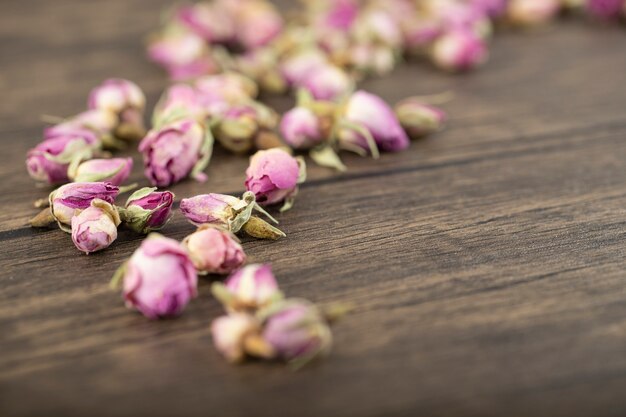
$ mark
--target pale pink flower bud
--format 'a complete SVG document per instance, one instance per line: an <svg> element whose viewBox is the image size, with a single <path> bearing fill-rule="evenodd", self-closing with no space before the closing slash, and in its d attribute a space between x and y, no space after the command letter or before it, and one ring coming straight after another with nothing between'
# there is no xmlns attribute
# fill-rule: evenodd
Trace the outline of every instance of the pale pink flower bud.
<svg viewBox="0 0 626 417"><path fill-rule="evenodd" d="M196 80L194 84L200 97L209 102L214 101L221 100L231 104L255 98L258 94L258 88L255 82L251 79L241 74L233 72L228 72L224 73L202 77Z"/></svg>
<svg viewBox="0 0 626 417"><path fill-rule="evenodd" d="M510 0L508 6L507 14L510 21L519 25L530 26L544 24L552 20L560 10L561 4L559 0Z"/></svg>
<svg viewBox="0 0 626 417"><path fill-rule="evenodd" d="M285 60L281 62L281 70L285 78L290 85L295 86L301 85L307 77L317 71L318 68L321 68L329 65L326 55L318 49L307 49L285 59Z"/></svg>
<svg viewBox="0 0 626 417"><path fill-rule="evenodd" d="M354 35L359 43L363 42L368 43L373 42L390 47L397 48L402 44L402 35L398 23L386 12L382 10L378 10L374 9L367 12L360 16L355 26Z"/></svg>
<svg viewBox="0 0 626 417"><path fill-rule="evenodd" d="M368 143L364 133L369 133L375 142L375 146L383 151L392 152L402 151L410 145L409 139L390 106L381 98L373 94L361 90L353 94L346 104L343 116L345 122L353 126L348 126L340 131L341 141L350 143L363 149L373 151L372 144ZM354 127L360 127L360 130Z"/></svg>
<svg viewBox="0 0 626 417"><path fill-rule="evenodd" d="M198 92L191 86L187 84L175 84L165 90L155 108L153 114L153 124L159 125L168 120L174 120L179 118L186 117L201 120L206 116L206 111L200 103Z"/></svg>
<svg viewBox="0 0 626 417"><path fill-rule="evenodd" d="M224 147L232 152L239 153L244 153L249 151L254 148L256 139L261 131L271 131L276 127L278 116L272 109L257 102L247 102L249 103L233 105L219 115L218 122L214 127L215 138Z"/></svg>
<svg viewBox="0 0 626 417"><path fill-rule="evenodd" d="M213 224L227 227L233 215L233 208L240 203L240 199L229 195L217 194L211 194L199 195L191 198L181 199L180 208L183 214L188 220L197 225L206 224Z"/></svg>
<svg viewBox="0 0 626 417"><path fill-rule="evenodd" d="M164 227L171 217L172 208L174 201L174 194L169 191L156 191L156 188L151 188L145 187L133 193L128 199L125 206L120 212L122 219L127 226L138 233L146 234L150 232L158 230Z"/></svg>
<svg viewBox="0 0 626 417"><path fill-rule="evenodd" d="M259 151L250 158L250 164L246 171L246 189L254 193L257 202L261 205L269 205L281 202L294 196L297 191L297 185L303 181L303 173L304 165L303 161L292 156L284 150L277 148L267 150Z"/></svg>
<svg viewBox="0 0 626 417"><path fill-rule="evenodd" d="M349 93L353 89L353 84L347 73L343 70L331 64L327 64L320 67L306 76L299 85L309 91L315 99L322 100L335 100Z"/></svg>
<svg viewBox="0 0 626 417"><path fill-rule="evenodd" d="M255 310L267 306L282 299L282 294L279 289L276 280L269 264L253 264L243 268L231 275L224 284L220 283L214 283L212 289L214 295L229 311L242 311Z"/></svg>
<svg viewBox="0 0 626 417"><path fill-rule="evenodd" d="M117 227L120 223L120 218L116 208L106 201L96 199L91 202L91 205L76 216L71 219L72 239L76 247L87 254L107 248L117 237Z"/></svg>
<svg viewBox="0 0 626 417"><path fill-rule="evenodd" d="M64 185L51 193L49 198L51 213L60 226L65 230L67 226L71 225L72 218L83 210L91 206L91 202L96 199L102 200L112 205L119 192L119 188L113 184L100 182L77 182Z"/></svg>
<svg viewBox="0 0 626 417"><path fill-rule="evenodd" d="M197 231L186 237L182 242L189 254L197 270L201 274L227 274L240 267L245 263L246 257L243 249L235 235L225 229L212 225L205 225L200 227Z"/></svg>
<svg viewBox="0 0 626 417"><path fill-rule="evenodd" d="M94 132L96 136L101 137L112 134L118 124L118 118L115 114L108 110L100 109L91 109L83 112L66 120L65 122L49 127L44 130L44 137L55 137L73 130L77 128L90 130Z"/></svg>
<svg viewBox="0 0 626 417"><path fill-rule="evenodd" d="M33 179L54 184L66 182L69 180L67 172L72 162L76 163L91 158L101 148L101 142L93 131L78 127L70 127L53 131L46 131L46 139L28 152L26 163L29 174Z"/></svg>
<svg viewBox="0 0 626 417"><path fill-rule="evenodd" d="M241 5L237 10L235 15L236 27L235 35L238 42L244 49L255 49L267 45L279 35L283 28L283 21L281 15L271 3L259 1L248 1Z"/></svg>
<svg viewBox="0 0 626 417"><path fill-rule="evenodd" d="M257 334L259 330L259 326L258 322L253 316L243 313L233 313L226 316L219 317L212 322L211 327L211 331L213 342L216 348L229 362L236 363L241 362L246 356L245 342L248 337Z"/></svg>
<svg viewBox="0 0 626 417"><path fill-rule="evenodd" d="M277 305L270 307L270 312L263 325L262 337L273 349L276 355L284 360L291 361L299 360L305 362L318 356L328 354L332 345L332 334L326 321L316 306L305 300L289 299L281 302Z"/></svg>
<svg viewBox="0 0 626 417"><path fill-rule="evenodd" d="M177 13L177 19L202 38L211 43L223 43L231 41L234 37L235 33L235 26L232 17L222 8L218 4L212 3L198 3L191 5L185 5L180 8Z"/></svg>
<svg viewBox="0 0 626 417"><path fill-rule="evenodd" d="M446 119L446 114L440 109L434 106L422 102L418 99L409 98L398 103L395 107L395 112L402 126L411 138L416 139L428 135L437 131L442 127Z"/></svg>
<svg viewBox="0 0 626 417"><path fill-rule="evenodd" d="M148 318L153 319L176 316L182 312L190 300L197 296L197 274L192 262L186 251L179 242L156 234L151 234L141 245L127 262L117 272L113 280L123 279L123 294L127 307L136 309Z"/></svg>
<svg viewBox="0 0 626 417"><path fill-rule="evenodd" d="M323 142L324 138L318 117L313 111L306 107L295 107L283 115L280 125L280 131L285 142L294 149L304 150L309 149Z"/></svg>
<svg viewBox="0 0 626 417"><path fill-rule="evenodd" d="M70 172L69 175L74 182L108 182L117 186L121 185L129 176L133 166L133 159L129 157L127 158L99 159L94 159L83 162L78 166L74 172Z"/></svg>
<svg viewBox="0 0 626 417"><path fill-rule="evenodd" d="M359 14L359 5L357 1L353 0L336 0L329 3L330 8L317 16L317 25L323 28L335 29L343 31L347 31L353 24Z"/></svg>
<svg viewBox="0 0 626 417"><path fill-rule="evenodd" d="M176 183L190 175L198 179L204 178L202 172L208 164L212 148L212 137L203 125L194 119L185 118L151 130L139 145L139 151L143 153L145 174L153 185L163 187Z"/></svg>
<svg viewBox="0 0 626 417"><path fill-rule="evenodd" d="M586 0L586 10L589 14L593 16L601 19L608 20L617 19L625 11L626 3L624 0Z"/></svg>
<svg viewBox="0 0 626 417"><path fill-rule="evenodd" d="M434 44L432 51L432 59L437 66L445 70L454 72L470 70L484 63L488 57L488 52L485 41L472 32L465 30L454 30L442 35Z"/></svg>
<svg viewBox="0 0 626 417"><path fill-rule="evenodd" d="M145 96L142 90L133 82L123 79L108 79L92 90L89 96L88 103L89 109L99 109L109 111L118 117L118 125L115 130L116 136L129 139L139 139L145 132L145 128L143 118L146 102Z"/></svg>
<svg viewBox="0 0 626 417"><path fill-rule="evenodd" d="M351 49L351 64L359 71L366 73L372 73L378 75L383 75L388 73L394 68L396 60L394 52L391 48L384 46L378 46L370 44L360 44Z"/></svg>

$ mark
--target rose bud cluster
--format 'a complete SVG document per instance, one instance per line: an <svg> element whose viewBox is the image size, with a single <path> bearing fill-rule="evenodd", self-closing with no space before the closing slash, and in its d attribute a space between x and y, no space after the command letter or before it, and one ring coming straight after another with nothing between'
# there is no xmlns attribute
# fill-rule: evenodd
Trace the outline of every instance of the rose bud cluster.
<svg viewBox="0 0 626 417"><path fill-rule="evenodd" d="M207 225L219 226L233 233L241 232L256 238L276 240L286 236L283 232L254 214L255 211L265 216L273 223L279 223L257 204L255 196L252 192L245 192L241 199L232 196L220 194L207 194L181 200L180 207L182 213L191 223L198 226Z"/></svg>
<svg viewBox="0 0 626 417"><path fill-rule="evenodd" d="M332 335L329 325L329 320L338 316L332 317L311 302L300 299L284 299L269 265L252 264L247 266L232 274L224 283L214 283L212 287L213 294L223 305L228 314L214 320L211 326L211 331L214 344L219 353L232 363L239 363L250 357L271 360L282 360L295 367L299 367L318 357L329 354L332 343Z"/></svg>
<svg viewBox="0 0 626 417"><path fill-rule="evenodd" d="M122 219L125 225L134 231L141 234L145 234L162 229L170 219L172 215L172 208L175 196L171 191L159 191L155 188L150 188L146 187L134 192L127 200L125 207L118 207Z"/></svg>
<svg viewBox="0 0 626 417"><path fill-rule="evenodd" d="M235 235L226 229L212 224L207 224L199 227L198 230L185 238L182 243L187 250L199 274L227 274L239 268L245 263L246 257L243 249Z"/></svg>
<svg viewBox="0 0 626 417"><path fill-rule="evenodd" d="M135 309L150 319L157 319L177 316L183 311L191 299L197 297L197 275L193 262L186 249L177 241L153 233L145 239L129 260L120 267L113 278L111 285L114 289L121 285L124 299L128 308Z"/></svg>

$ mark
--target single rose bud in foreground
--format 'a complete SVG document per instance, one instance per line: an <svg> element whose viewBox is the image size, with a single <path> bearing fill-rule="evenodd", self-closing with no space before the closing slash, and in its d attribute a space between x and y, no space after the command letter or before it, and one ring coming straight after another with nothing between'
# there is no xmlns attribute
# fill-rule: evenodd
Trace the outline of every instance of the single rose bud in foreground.
<svg viewBox="0 0 626 417"><path fill-rule="evenodd" d="M560 0L510 0L508 4L507 17L514 24L524 26L534 26L547 23L554 19L560 10L561 6Z"/></svg>
<svg viewBox="0 0 626 417"><path fill-rule="evenodd" d="M264 357L271 358L274 354L269 345L262 340L259 335L260 329L259 321L253 316L245 313L233 313L228 315L219 317L212 322L211 327L212 340L217 350L221 354L231 363L239 363L243 361L248 354L259 357Z"/></svg>
<svg viewBox="0 0 626 417"><path fill-rule="evenodd" d="M172 208L175 196L171 191L156 191L156 188L145 187L133 193L128 199L124 208L119 209L121 217L125 225L137 233L146 234L154 231L159 230L165 226L171 217L172 213Z"/></svg>
<svg viewBox="0 0 626 417"><path fill-rule="evenodd" d="M111 283L114 288L122 280L123 294L127 307L136 309L149 319L156 319L177 316L182 312L190 300L197 296L197 274L189 255L179 242L154 233L146 238L132 256L116 273Z"/></svg>
<svg viewBox="0 0 626 417"><path fill-rule="evenodd" d="M257 152L250 159L250 164L246 171L246 180L245 185L247 190L254 193L257 202L261 205L270 205L279 203L284 201L286 203L280 211L285 211L291 207L298 188L298 184L304 183L306 176L306 169L304 161L301 157L294 157L282 149L277 148Z"/></svg>
<svg viewBox="0 0 626 417"><path fill-rule="evenodd" d="M237 271L228 278L224 284L217 282L213 284L212 289L213 294L224 306L228 311L244 311L255 310L269 305L283 298L275 277L269 264L251 264Z"/></svg>
<svg viewBox="0 0 626 417"><path fill-rule="evenodd" d="M213 138L209 129L202 124L191 118L184 118L151 130L139 145L139 151L143 153L145 175L154 186L165 187L176 183L189 176L201 181L205 180L206 176L203 172L209 162L213 146Z"/></svg>
<svg viewBox="0 0 626 417"><path fill-rule="evenodd" d="M227 274L239 268L245 263L246 257L245 253L243 249L235 235L229 231L220 227L212 225L203 225L195 232L185 238L182 243L187 250L199 274Z"/></svg>
<svg viewBox="0 0 626 417"><path fill-rule="evenodd" d="M266 311L259 313L264 317L262 335L263 340L270 345L276 356L295 365L300 366L319 356L327 355L331 351L332 341L332 335L326 319L315 305L305 300L295 299L287 299L270 306Z"/></svg>
<svg viewBox="0 0 626 417"><path fill-rule="evenodd" d="M307 150L322 143L325 139L323 135L319 120L316 114L310 109L306 107L295 107L283 115L280 124L280 131L285 142L292 148L300 150Z"/></svg>
<svg viewBox="0 0 626 417"><path fill-rule="evenodd" d="M145 129L143 118L146 102L145 96L141 89L133 82L123 79L114 78L106 80L100 85L93 89L89 95L88 104L89 109L100 109L109 111L118 117L118 124L115 130L115 136L125 139L134 140L140 139L145 133Z"/></svg>
<svg viewBox="0 0 626 417"><path fill-rule="evenodd" d="M405 150L410 144L409 139L390 106L381 98L373 94L361 90L353 94L347 101L340 123L340 143L342 147L350 146L359 148L377 157L378 149L389 152L395 152Z"/></svg>
<svg viewBox="0 0 626 417"><path fill-rule="evenodd" d="M623 0L585 0L585 6L587 13L595 17L606 20L614 20L620 17L626 9L626 2Z"/></svg>
<svg viewBox="0 0 626 417"><path fill-rule="evenodd" d="M116 208L111 204L103 200L96 199L91 202L91 205L71 220L72 232L72 239L76 247L87 254L102 250L108 247L117 237L117 227L120 223L120 218Z"/></svg>
<svg viewBox="0 0 626 417"><path fill-rule="evenodd" d="M411 138L415 139L423 137L433 133L441 129L446 119L446 114L440 109L434 106L424 103L417 98L409 98L402 101L395 106L395 112L402 126Z"/></svg>
<svg viewBox="0 0 626 417"><path fill-rule="evenodd" d="M75 182L107 182L117 186L121 185L129 177L133 164L132 158L93 159L83 162L72 172L68 172L70 179Z"/></svg>
<svg viewBox="0 0 626 417"><path fill-rule="evenodd" d="M77 215L83 210L91 206L91 202L96 199L102 200L112 205L119 192L119 188L113 184L100 182L78 182L64 185L51 193L49 197L50 207L50 212L63 231L71 232L68 226L71 226L72 218Z"/></svg>
<svg viewBox="0 0 626 417"><path fill-rule="evenodd" d="M488 50L484 41L474 33L468 30L453 30L443 35L436 40L432 48L431 56L435 65L442 69L453 72L457 72L471 70L487 61L488 57Z"/></svg>
<svg viewBox="0 0 626 417"><path fill-rule="evenodd" d="M46 139L34 148L28 151L26 163L29 174L33 179L53 184L69 182L67 171L71 164L76 164L84 160L91 159L100 148L101 142L93 131L78 127L74 127L46 133Z"/></svg>

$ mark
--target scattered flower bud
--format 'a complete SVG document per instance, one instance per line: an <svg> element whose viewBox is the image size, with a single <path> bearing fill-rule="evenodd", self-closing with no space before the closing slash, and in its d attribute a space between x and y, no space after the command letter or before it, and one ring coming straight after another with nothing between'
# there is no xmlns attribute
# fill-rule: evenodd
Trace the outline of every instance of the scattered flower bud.
<svg viewBox="0 0 626 417"><path fill-rule="evenodd" d="M353 83L347 73L338 67L328 64L320 67L305 77L299 86L308 90L316 100L336 100L349 93L353 88Z"/></svg>
<svg viewBox="0 0 626 417"><path fill-rule="evenodd" d="M380 76L389 73L394 67L396 63L396 57L393 49L383 46L370 45L366 44L360 44L351 49L351 63L354 68L360 72L367 74L374 74Z"/></svg>
<svg viewBox="0 0 626 417"><path fill-rule="evenodd" d="M77 128L91 130L99 137L103 137L112 134L118 123L118 119L116 115L109 110L99 109L92 109L83 112L66 120L61 123L49 127L44 130L44 137L55 137L67 132L71 132Z"/></svg>
<svg viewBox="0 0 626 417"><path fill-rule="evenodd" d="M255 146L257 136L262 132L272 130L276 127L278 116L272 109L260 103L250 101L247 103L230 106L226 111L219 115L213 129L216 140L224 147L232 152L239 153L244 153L252 150Z"/></svg>
<svg viewBox="0 0 626 417"><path fill-rule="evenodd" d="M29 174L33 179L53 184L63 183L69 180L67 172L71 164L75 165L84 160L91 159L100 148L101 143L93 131L77 127L60 130L46 132L46 139L28 152L26 163Z"/></svg>
<svg viewBox="0 0 626 417"><path fill-rule="evenodd" d="M115 130L115 136L126 139L140 139L145 133L145 129L143 118L146 102L145 96L141 89L134 83L130 81L122 79L108 79L99 86L93 89L89 96L88 105L89 109L99 109L109 111L118 116L118 124Z"/></svg>
<svg viewBox="0 0 626 417"><path fill-rule="evenodd" d="M410 142L408 137L390 106L378 96L361 90L353 94L348 100L345 107L341 124L340 138L341 146L352 145L369 152L376 157L378 149L389 152L396 152L408 148Z"/></svg>
<svg viewBox="0 0 626 417"><path fill-rule="evenodd" d="M232 17L221 7L219 3L197 3L195 4L182 6L178 11L176 16L179 21L208 42L213 43L225 43L233 40L235 33L234 23Z"/></svg>
<svg viewBox="0 0 626 417"><path fill-rule="evenodd" d="M284 360L292 362L296 366L301 365L315 358L329 353L332 345L332 335L326 320L316 306L306 300L288 299L268 307L266 312L260 313L265 316L263 327L262 337L272 348L278 357Z"/></svg>
<svg viewBox="0 0 626 417"><path fill-rule="evenodd" d="M235 57L234 62L234 66L238 71L254 80L262 90L276 94L283 94L288 88L287 82L278 65L278 59L276 51L270 47L264 47L246 51L245 53Z"/></svg>
<svg viewBox="0 0 626 417"><path fill-rule="evenodd" d="M186 251L179 242L153 233L145 239L129 260L118 269L111 283L112 287L116 287L118 282L122 280L123 294L127 307L136 309L149 319L165 318L179 315L191 299L197 296L197 274L192 262Z"/></svg>
<svg viewBox="0 0 626 417"><path fill-rule="evenodd" d="M626 2L623 0L586 0L586 11L591 15L598 18L606 20L613 20L618 18L624 11L626 6Z"/></svg>
<svg viewBox="0 0 626 417"><path fill-rule="evenodd" d="M260 308L265 307L283 298L282 294L279 289L270 265L253 264L245 267L237 271L228 278L224 284L217 282L213 284L212 289L214 296L230 311L253 311Z"/></svg>
<svg viewBox="0 0 626 417"><path fill-rule="evenodd" d="M510 0L508 6L508 17L511 22L518 25L527 26L532 26L546 23L552 20L560 10L561 5L559 0Z"/></svg>
<svg viewBox="0 0 626 417"><path fill-rule="evenodd" d="M153 116L153 126L160 126L181 118L192 118L201 121L206 117L206 110L200 103L197 91L191 86L187 84L174 84L165 90L154 109Z"/></svg>
<svg viewBox="0 0 626 417"><path fill-rule="evenodd" d="M397 48L401 46L402 40L402 34L397 23L386 11L378 9L373 9L361 14L358 19L353 30L353 33L358 43L375 43L384 45L390 47Z"/></svg>
<svg viewBox="0 0 626 417"><path fill-rule="evenodd" d="M61 229L70 233L68 226L71 226L72 218L77 215L83 210L91 206L91 202L96 198L112 205L119 192L119 188L113 184L100 182L77 182L64 185L51 193L49 197L51 214L58 223Z"/></svg>
<svg viewBox="0 0 626 417"><path fill-rule="evenodd" d="M395 112L402 126L411 138L416 139L433 133L439 130L442 126L446 119L446 114L440 109L431 105L423 103L418 99L409 98L397 104L395 108Z"/></svg>
<svg viewBox="0 0 626 417"><path fill-rule="evenodd" d="M151 130L139 145L139 151L143 153L145 174L153 185L163 187L176 183L189 176L202 181L207 178L203 172L209 162L212 151L213 141L210 130L194 119L185 118Z"/></svg>
<svg viewBox="0 0 626 417"><path fill-rule="evenodd" d="M299 86L312 74L320 68L328 65L328 59L319 49L307 49L288 57L281 62L281 70L287 82L292 86Z"/></svg>
<svg viewBox="0 0 626 417"><path fill-rule="evenodd" d="M283 28L283 21L281 15L271 3L263 1L249 1L242 5L241 2L235 2L231 7L238 8L235 16L236 22L236 27L235 36L238 42L243 48L248 50L258 48L267 45L279 35Z"/></svg>
<svg viewBox="0 0 626 417"><path fill-rule="evenodd" d="M305 181L306 173L306 168L303 159L294 157L285 151L279 148L275 148L269 150L259 151L252 156L250 160L250 164L246 171L246 189L254 193L257 203L264 205L271 205L285 201L285 206L283 206L283 211L289 209L293 203L293 199L297 191L298 185Z"/></svg>
<svg viewBox="0 0 626 417"><path fill-rule="evenodd" d="M90 206L71 219L72 239L76 247L87 254L107 248L117 237L117 227L120 223L120 218L116 208L108 202L98 199L94 199Z"/></svg>
<svg viewBox="0 0 626 417"><path fill-rule="evenodd" d="M207 101L222 101L231 104L256 98L258 94L258 88L255 82L246 76L235 72L226 72L224 73L202 77L196 80L194 84L197 90L199 95Z"/></svg>
<svg viewBox="0 0 626 417"><path fill-rule="evenodd" d="M301 106L294 108L283 115L280 125L280 130L284 140L291 147L295 149L304 150L309 149L320 144L325 139L322 133L320 123L316 114L309 108Z"/></svg>
<svg viewBox="0 0 626 417"><path fill-rule="evenodd" d="M455 30L445 34L438 38L433 47L432 52L432 57L436 65L445 70L454 72L470 70L484 63L488 57L488 51L484 41L471 31L463 30Z"/></svg>
<svg viewBox="0 0 626 417"><path fill-rule="evenodd" d="M186 248L197 270L201 274L227 274L239 268L245 263L246 257L243 249L235 235L229 231L213 225L203 225L195 232L185 238L182 243Z"/></svg>
<svg viewBox="0 0 626 417"><path fill-rule="evenodd" d="M172 208L174 201L174 194L169 191L155 191L158 189L146 187L136 191L129 197L124 208L120 208L120 214L123 221L128 227L138 233L145 234L154 231L159 230L165 226L171 217Z"/></svg>
<svg viewBox="0 0 626 417"><path fill-rule="evenodd" d="M234 313L214 319L211 325L211 331L213 342L217 350L221 354L231 363L238 363L244 360L248 352L247 346L258 340L259 324L255 317L244 313Z"/></svg>
<svg viewBox="0 0 626 417"><path fill-rule="evenodd" d="M75 182L108 182L119 187L129 177L133 164L132 158L126 158L100 159L94 159L83 162L72 172L68 172L70 178Z"/></svg>

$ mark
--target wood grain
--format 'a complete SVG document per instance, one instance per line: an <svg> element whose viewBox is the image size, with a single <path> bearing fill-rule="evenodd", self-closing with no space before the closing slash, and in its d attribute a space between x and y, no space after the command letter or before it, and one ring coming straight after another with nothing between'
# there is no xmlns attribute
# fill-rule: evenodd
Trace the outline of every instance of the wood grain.
<svg viewBox="0 0 626 417"><path fill-rule="evenodd" d="M169 0L4 1L0 21L0 135L2 142L0 236L0 414L4 416L202 416L452 416L624 416L626 412L626 79L625 30L565 21L541 31L500 34L493 43L491 63L481 71L460 78L442 74L419 62L405 63L388 78L367 81L362 86L394 102L408 95L454 90L457 98L446 106L452 116L447 130L401 154L385 155L377 161L345 156L350 171L340 175L314 166L293 210L279 216L288 238L277 242L244 241L251 261L271 262L286 293L318 301L351 300L360 308L336 326L333 355L295 374L278 365L253 362L236 368L225 363L212 348L208 324L221 310L209 293L209 280L200 282L200 295L179 319L151 322L125 309L118 295L107 290L109 276L142 239L125 230L112 248L90 256L79 255L68 236L56 230L33 230L24 225L34 213L30 203L50 190L34 186L23 166L24 153L41 139L40 114L70 115L83 109L88 90L107 76L122 76L138 81L153 104L168 80L143 57L142 37L158 24L158 14ZM172 188L178 199L206 192L241 193L247 160L218 151L205 185L187 181ZM180 239L194 229L178 214L163 233ZM270 96L267 100L281 110L290 107L290 99ZM138 165L131 179L144 182Z"/></svg>

